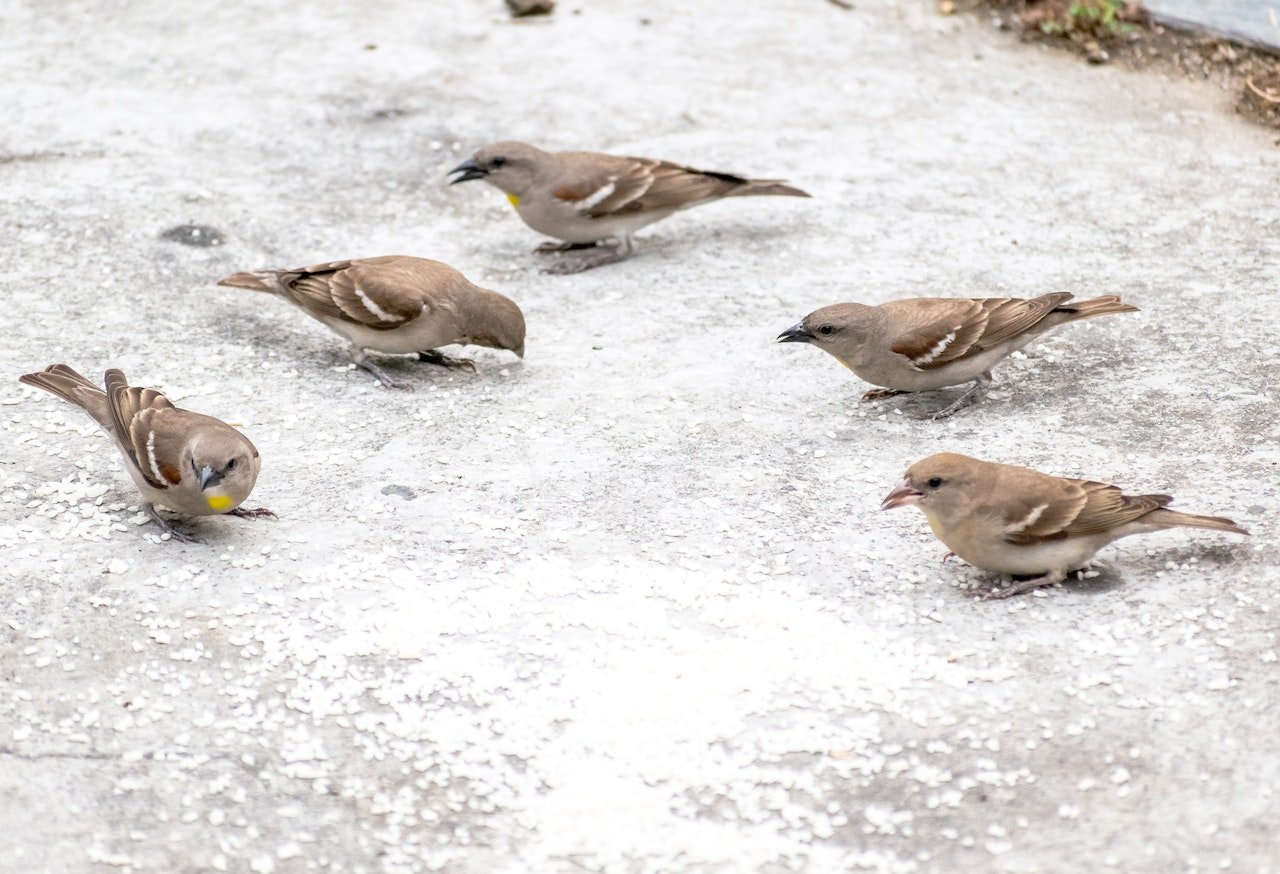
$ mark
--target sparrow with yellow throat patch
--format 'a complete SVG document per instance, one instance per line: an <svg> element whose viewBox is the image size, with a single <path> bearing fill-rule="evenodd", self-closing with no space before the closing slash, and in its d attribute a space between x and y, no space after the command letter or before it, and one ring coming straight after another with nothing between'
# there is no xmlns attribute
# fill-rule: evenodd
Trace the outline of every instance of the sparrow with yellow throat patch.
<svg viewBox="0 0 1280 874"><path fill-rule="evenodd" d="M1086 566L1099 550L1119 538L1177 527L1201 528L1245 535L1250 533L1230 519L1188 514L1167 509L1171 495L1124 495L1118 487L1094 481L1056 477L1021 467L983 461L953 453L940 453L921 460L908 468L904 482L885 497L881 509L915 505L924 513L933 532L951 552L975 567L1016 577L1031 577L985 595L983 599L1004 598L1063 581L1069 572Z"/></svg>
<svg viewBox="0 0 1280 874"><path fill-rule="evenodd" d="M991 380L991 368L1044 333L1064 323L1098 316L1139 311L1113 295L1072 303L1072 293L1050 293L1031 299L1007 298L912 298L871 306L855 303L840 303L818 309L777 337L778 342L806 342L826 351L867 382L884 387L864 394L863 401L922 391L930 391L971 381L975 384L951 404L931 415L935 419L946 418L973 400Z"/></svg>
<svg viewBox="0 0 1280 874"><path fill-rule="evenodd" d="M145 513L175 540L199 542L200 537L174 529L155 509L159 504L186 516L231 515L250 518L276 515L268 509L240 510L255 485L261 464L259 453L247 437L233 427L213 417L177 408L156 390L128 386L124 373L114 368L105 373L105 392L67 365L57 363L40 372L21 375L18 381L47 391L85 410L114 440L127 470L143 497Z"/></svg>
<svg viewBox="0 0 1280 874"><path fill-rule="evenodd" d="M441 345L468 344L508 350L523 358L526 326L521 309L505 295L474 285L457 270L438 261L406 256L386 256L339 261L304 268L240 272L219 281L218 285L244 288L279 295L351 342L349 354L355 364L373 374L386 388L413 388L411 383L394 378L366 358L365 349L394 354L417 353L419 360L448 367L476 370L473 360L449 358L436 350Z"/></svg>
<svg viewBox="0 0 1280 874"><path fill-rule="evenodd" d="M448 172L460 174L450 184L482 179L505 193L523 221L535 231L562 240L563 244L544 243L534 251L544 253L589 248L611 238L618 243L595 255L555 262L546 272L556 274L574 273L626 259L632 252L631 235L641 228L681 210L729 197L756 196L811 196L781 180L749 179L732 174L699 170L662 160L619 156L590 152L546 152L528 144L508 141L489 145Z"/></svg>

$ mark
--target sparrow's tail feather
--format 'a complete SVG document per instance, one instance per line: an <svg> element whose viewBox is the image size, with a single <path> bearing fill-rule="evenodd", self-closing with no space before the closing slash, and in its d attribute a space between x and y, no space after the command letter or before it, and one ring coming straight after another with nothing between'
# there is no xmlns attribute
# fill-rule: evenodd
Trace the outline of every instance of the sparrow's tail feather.
<svg viewBox="0 0 1280 874"><path fill-rule="evenodd" d="M726 197L745 196L783 196L812 197L806 192L788 184L781 180L771 180L757 179L755 180L746 180L746 184L733 188L725 194Z"/></svg>
<svg viewBox="0 0 1280 874"><path fill-rule="evenodd" d="M1133 312L1140 312L1139 308L1122 302L1119 296L1111 295L1084 301L1070 301L1055 307L1054 314L1061 314L1056 321L1060 324L1072 321L1104 315Z"/></svg>
<svg viewBox="0 0 1280 874"><path fill-rule="evenodd" d="M277 293L281 290L278 274L272 271L265 271L261 272L238 272L217 282L217 285L242 288L269 293Z"/></svg>
<svg viewBox="0 0 1280 874"><path fill-rule="evenodd" d="M1232 520L1222 517L1214 517L1190 514L1180 512L1167 509L1158 509L1143 517L1142 521L1155 523L1165 527L1184 527L1208 529L1248 535L1248 531Z"/></svg>
<svg viewBox="0 0 1280 874"><path fill-rule="evenodd" d="M25 374L19 377L20 382L42 389L86 410L99 424L109 428L110 417L105 391L65 364L53 364L41 372Z"/></svg>

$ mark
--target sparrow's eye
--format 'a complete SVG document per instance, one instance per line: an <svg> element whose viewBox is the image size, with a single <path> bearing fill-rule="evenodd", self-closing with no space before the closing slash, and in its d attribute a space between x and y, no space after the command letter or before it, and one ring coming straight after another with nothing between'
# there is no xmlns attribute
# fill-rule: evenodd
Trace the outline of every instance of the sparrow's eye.
<svg viewBox="0 0 1280 874"><path fill-rule="evenodd" d="M507 161L506 157L500 156L495 156L490 161L490 165L495 168L503 166Z"/></svg>
<svg viewBox="0 0 1280 874"><path fill-rule="evenodd" d="M819 328L819 332L824 335L830 335L835 331L834 326L829 324L825 324Z"/></svg>
<svg viewBox="0 0 1280 874"><path fill-rule="evenodd" d="M940 477L930 477L926 484L930 489L937 489L943 484L944 480Z"/></svg>
<svg viewBox="0 0 1280 874"><path fill-rule="evenodd" d="M227 463L225 467L226 470L229 471L233 470L236 466L237 462L235 458L231 458Z"/></svg>

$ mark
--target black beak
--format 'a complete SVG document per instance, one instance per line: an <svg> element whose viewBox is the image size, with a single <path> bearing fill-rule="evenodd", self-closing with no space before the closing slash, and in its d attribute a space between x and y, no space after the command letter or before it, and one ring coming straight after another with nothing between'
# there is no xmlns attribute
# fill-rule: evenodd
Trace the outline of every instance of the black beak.
<svg viewBox="0 0 1280 874"><path fill-rule="evenodd" d="M478 179L482 179L488 175L488 171L484 169L472 159L468 159L449 171L447 175L451 175L455 173L462 173L459 177L451 180L449 184L456 184L462 182Z"/></svg>
<svg viewBox="0 0 1280 874"><path fill-rule="evenodd" d="M801 322L789 328L777 337L777 342L811 342L815 337L809 330L805 328L803 322Z"/></svg>
<svg viewBox="0 0 1280 874"><path fill-rule="evenodd" d="M214 471L211 467L205 466L200 471L200 486L202 490L206 489L211 486L215 485L224 478L224 473L220 471Z"/></svg>

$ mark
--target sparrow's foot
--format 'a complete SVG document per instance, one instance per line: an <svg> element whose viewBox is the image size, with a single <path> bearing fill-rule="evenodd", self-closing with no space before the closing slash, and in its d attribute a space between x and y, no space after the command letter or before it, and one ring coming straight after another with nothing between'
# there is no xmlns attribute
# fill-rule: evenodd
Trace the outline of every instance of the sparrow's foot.
<svg viewBox="0 0 1280 874"><path fill-rule="evenodd" d="M984 394L985 390L992 382L992 376L988 370L977 377L970 388L961 394L953 403L934 413L918 416L919 419L938 421L949 417L961 409L977 400Z"/></svg>
<svg viewBox="0 0 1280 874"><path fill-rule="evenodd" d="M908 393L904 391L883 388L867 391L861 398L862 402L886 399Z"/></svg>
<svg viewBox="0 0 1280 874"><path fill-rule="evenodd" d="M625 238L613 246L606 246L599 244L594 244L597 249L595 253L587 256L563 259L554 263L542 272L554 275L565 275L578 273L601 266L622 261L629 257L632 252L632 246L629 238Z"/></svg>
<svg viewBox="0 0 1280 874"><path fill-rule="evenodd" d="M172 540L190 543L204 543L203 538L193 532L184 531L175 527L160 515L153 505L147 503L144 508L146 513L161 529L163 534L168 534Z"/></svg>
<svg viewBox="0 0 1280 874"><path fill-rule="evenodd" d="M1064 574L1047 573L1043 575L1028 579L1015 581L1009 586L999 589L990 590L977 596L979 600L997 600L1009 598L1039 588L1056 584L1062 582L1065 578Z"/></svg>
<svg viewBox="0 0 1280 874"><path fill-rule="evenodd" d="M931 414L924 414L916 417L919 419L937 421L948 418L960 410L976 401L981 396L982 384L976 383L963 393L953 402L947 406Z"/></svg>
<svg viewBox="0 0 1280 874"><path fill-rule="evenodd" d="M947 552L943 557L941 561L944 564L951 558L956 556L956 552Z"/></svg>
<svg viewBox="0 0 1280 874"><path fill-rule="evenodd" d="M278 518L277 514L266 508L246 509L238 507L225 514L242 518L254 519L270 517L271 518Z"/></svg>
<svg viewBox="0 0 1280 874"><path fill-rule="evenodd" d="M541 244L532 251L536 254L553 254L588 249L598 246L599 242L579 243L559 242L559 243L547 241Z"/></svg>
<svg viewBox="0 0 1280 874"><path fill-rule="evenodd" d="M356 361L356 365L374 375L381 383L385 388L403 390L413 391L414 387L413 383L407 380L401 380L393 377L381 368L366 360Z"/></svg>
<svg viewBox="0 0 1280 874"><path fill-rule="evenodd" d="M460 369L475 373L476 367L473 359L459 358L451 358L435 350L417 352L419 361L437 365L452 369Z"/></svg>
<svg viewBox="0 0 1280 874"><path fill-rule="evenodd" d="M362 347L358 343L353 343L348 351L349 358L354 364L375 376L386 389L393 389L414 390L414 386L411 382L394 378L381 368L369 361Z"/></svg>

